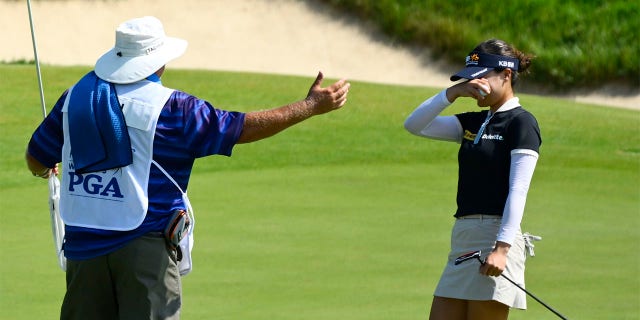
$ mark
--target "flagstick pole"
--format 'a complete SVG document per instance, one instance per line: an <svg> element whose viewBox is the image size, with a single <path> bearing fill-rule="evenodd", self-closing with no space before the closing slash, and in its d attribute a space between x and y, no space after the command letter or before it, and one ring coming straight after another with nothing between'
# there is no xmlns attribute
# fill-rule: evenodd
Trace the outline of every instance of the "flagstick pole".
<svg viewBox="0 0 640 320"><path fill-rule="evenodd" d="M53 239L59 266L64 271L66 271L66 259L62 250L65 232L64 223L61 218L59 210L60 190L60 182L55 174L51 174L48 179L49 185L49 207ZM30 0L27 0L29 18L34 55L42 109L43 118L46 118L47 114L47 110L46 108L40 66L37 49L31 6Z"/></svg>
<svg viewBox="0 0 640 320"><path fill-rule="evenodd" d="M36 38L35 34L30 0L27 0L29 18L33 48L36 68L38 82L42 109L43 115L46 119L47 112L45 102L40 66L38 55Z"/></svg>

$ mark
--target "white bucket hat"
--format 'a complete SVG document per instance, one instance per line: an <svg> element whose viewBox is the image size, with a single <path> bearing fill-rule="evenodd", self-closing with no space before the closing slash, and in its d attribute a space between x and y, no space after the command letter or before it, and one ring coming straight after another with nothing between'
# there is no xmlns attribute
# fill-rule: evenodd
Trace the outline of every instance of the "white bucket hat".
<svg viewBox="0 0 640 320"><path fill-rule="evenodd" d="M170 61L180 56L186 51L187 41L180 39L166 36L161 21L154 17L146 16L145 17L132 19L120 24L116 30L116 37L115 46L98 59L95 66L95 71L98 77L109 82L121 84L132 83L144 79L155 72Z"/></svg>

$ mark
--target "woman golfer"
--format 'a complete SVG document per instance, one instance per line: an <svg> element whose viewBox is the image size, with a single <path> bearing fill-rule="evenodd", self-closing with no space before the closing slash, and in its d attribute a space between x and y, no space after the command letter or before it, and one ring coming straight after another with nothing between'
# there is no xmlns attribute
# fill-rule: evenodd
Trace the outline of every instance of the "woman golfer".
<svg viewBox="0 0 640 320"><path fill-rule="evenodd" d="M492 39L479 44L466 58L466 67L451 77L452 81L465 79L423 102L406 120L405 127L412 134L423 137L460 143L458 155L459 169L456 218L451 237L451 249L445 269L435 290L430 316L430 320L483 319L508 319L509 308L526 309L525 293L499 275L504 272L507 277L524 287L525 244L520 228L527 194L537 161L541 139L538 123L533 115L521 107L513 87L519 75L528 69L533 56L523 53L501 40ZM477 100L477 105L488 110L462 113L451 116L438 116L445 108L461 97L469 97ZM485 263L479 266L473 263L454 265L455 258L476 249L486 253Z"/></svg>

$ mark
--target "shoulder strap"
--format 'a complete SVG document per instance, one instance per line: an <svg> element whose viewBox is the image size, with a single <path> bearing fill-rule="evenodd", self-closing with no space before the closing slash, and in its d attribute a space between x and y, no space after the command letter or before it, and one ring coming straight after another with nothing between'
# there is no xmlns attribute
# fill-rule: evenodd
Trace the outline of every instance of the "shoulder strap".
<svg viewBox="0 0 640 320"><path fill-rule="evenodd" d="M182 194L184 194L187 192L184 192L178 184L166 170L158 163L154 160L152 160L152 163L171 181Z"/></svg>
<svg viewBox="0 0 640 320"><path fill-rule="evenodd" d="M181 193L182 195L183 201L185 205L190 218L191 218L192 224L194 227L195 225L195 221L194 212L189 199L186 192L182 190L180 186L178 184L166 170L158 163L154 160L152 160L152 162L176 187ZM193 228L192 226L190 233L192 232Z"/></svg>

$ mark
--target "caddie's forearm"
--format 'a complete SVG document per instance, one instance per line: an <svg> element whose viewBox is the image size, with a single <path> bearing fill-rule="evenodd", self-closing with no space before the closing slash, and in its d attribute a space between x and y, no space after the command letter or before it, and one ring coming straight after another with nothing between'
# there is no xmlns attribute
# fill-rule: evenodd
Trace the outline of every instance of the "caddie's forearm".
<svg viewBox="0 0 640 320"><path fill-rule="evenodd" d="M288 128L313 116L314 115L312 103L306 99L294 103L277 108L268 110L250 112L245 115L245 123L241 134L237 143L247 143L257 141L274 135Z"/></svg>
<svg viewBox="0 0 640 320"><path fill-rule="evenodd" d="M34 176L39 177L48 177L50 173L51 168L49 168L44 165L32 156L28 152L25 152L25 158L27 165L28 168Z"/></svg>

